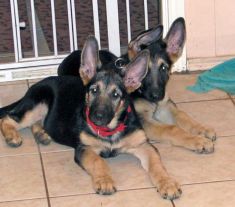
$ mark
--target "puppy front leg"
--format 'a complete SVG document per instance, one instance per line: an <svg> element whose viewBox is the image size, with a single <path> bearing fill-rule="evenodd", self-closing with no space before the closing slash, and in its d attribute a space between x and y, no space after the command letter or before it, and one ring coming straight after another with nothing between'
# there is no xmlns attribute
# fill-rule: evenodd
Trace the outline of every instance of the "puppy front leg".
<svg viewBox="0 0 235 207"><path fill-rule="evenodd" d="M75 151L75 160L81 167L85 169L92 179L94 189L95 189L96 193L100 194L107 195L113 194L116 190L114 182L110 174L110 171L105 161L90 148L84 147L79 145Z"/></svg>
<svg viewBox="0 0 235 207"><path fill-rule="evenodd" d="M127 152L134 155L140 160L143 167L149 174L152 181L158 190L160 194L163 198L172 200L177 198L181 196L182 190L181 192L180 186L174 179L169 176L161 161L160 156L156 148L152 145L148 143L144 143L144 144L137 146L139 147L128 149L128 151Z"/></svg>
<svg viewBox="0 0 235 207"><path fill-rule="evenodd" d="M172 144L176 146L184 147L184 148L192 150L198 153L212 153L214 150L214 144L211 140L204 137L193 135L192 135L175 125L172 125L160 124L155 120L153 119L149 120L151 119L147 120L144 120L143 125L146 135L151 141L168 141Z"/></svg>
<svg viewBox="0 0 235 207"><path fill-rule="evenodd" d="M183 111L179 109L173 104L171 104L170 107L170 111L171 111L173 115L177 126L194 135L201 135L212 140L213 142L216 138L216 133L213 128L208 127L204 126L193 119L186 113Z"/></svg>

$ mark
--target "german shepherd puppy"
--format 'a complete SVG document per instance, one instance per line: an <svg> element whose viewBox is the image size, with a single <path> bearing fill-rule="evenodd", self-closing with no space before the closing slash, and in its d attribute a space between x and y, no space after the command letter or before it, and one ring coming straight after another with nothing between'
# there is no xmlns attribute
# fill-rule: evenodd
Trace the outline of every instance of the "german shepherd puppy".
<svg viewBox="0 0 235 207"><path fill-rule="evenodd" d="M129 43L127 54L118 59L111 53L107 51L100 51L101 60L105 65L109 60L116 61L117 65L123 65L127 64L137 56L140 51L147 48L150 52L150 57L148 65L148 72L146 76L142 81L140 88L131 94L136 109L138 113L142 118L142 123L145 131L150 140L170 141L174 145L179 146L201 153L210 153L214 151L214 146L213 142L216 138L215 132L213 129L203 126L190 118L186 113L178 109L174 103L170 99L165 92L170 73L172 66L178 59L181 56L186 37L185 22L183 18L177 18L172 24L165 38L162 38L163 27L161 24L155 28L145 31L140 34ZM79 76L80 56L81 51L75 51L68 56L60 65L58 69L58 75L75 75Z"/></svg>
<svg viewBox="0 0 235 207"><path fill-rule="evenodd" d="M214 145L213 141L216 139L216 135L213 129L203 126L195 121L184 112L178 109L172 100L167 95L165 92L170 73L172 66L178 59L181 56L186 38L185 22L183 18L177 18L172 24L165 38L164 39L154 35L157 31L162 30L162 26L144 32L131 41L128 47L128 54L126 59L131 60L141 51L147 48L150 52L149 67L148 74L142 82L142 85L139 90L134 92L132 96L137 113L142 117L142 123L147 137L151 140L169 141L174 145L183 147L199 153L210 153L214 151Z"/></svg>
<svg viewBox="0 0 235 207"><path fill-rule="evenodd" d="M43 128L56 142L73 147L75 150L75 160L91 177L95 191L100 194L113 194L116 190L115 185L106 162L101 157L109 157L118 155L120 153L129 153L139 158L144 169L148 172L153 183L164 198L173 199L179 197L181 193L179 185L168 174L162 164L158 153L155 147L148 142L129 95L128 94L139 88L142 80L146 76L149 53L146 49L141 52L126 66L123 74L116 73L112 63L104 66L99 64L98 44L94 37L89 37L87 40L81 53L80 79L73 76L68 76L50 77L43 80L32 86L26 93L24 97L15 103L0 109L1 119L1 130L8 144L14 146L21 144L22 140L17 131L22 128L30 126L39 120L43 120L42 124ZM33 132L36 137L43 135L41 126L34 125ZM98 66L100 69L98 73Z"/></svg>

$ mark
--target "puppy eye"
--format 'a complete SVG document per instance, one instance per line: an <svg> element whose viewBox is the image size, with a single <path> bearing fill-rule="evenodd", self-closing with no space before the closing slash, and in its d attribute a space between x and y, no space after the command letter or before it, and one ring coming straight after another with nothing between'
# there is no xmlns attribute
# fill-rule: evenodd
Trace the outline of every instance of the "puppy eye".
<svg viewBox="0 0 235 207"><path fill-rule="evenodd" d="M113 95L113 98L117 98L120 97L120 94L115 91L114 91L112 95Z"/></svg>
<svg viewBox="0 0 235 207"><path fill-rule="evenodd" d="M168 68L168 66L164 64L162 64L160 69L163 71L166 71Z"/></svg>
<svg viewBox="0 0 235 207"><path fill-rule="evenodd" d="M92 94L96 94L98 90L97 89L96 87L92 88L90 90Z"/></svg>

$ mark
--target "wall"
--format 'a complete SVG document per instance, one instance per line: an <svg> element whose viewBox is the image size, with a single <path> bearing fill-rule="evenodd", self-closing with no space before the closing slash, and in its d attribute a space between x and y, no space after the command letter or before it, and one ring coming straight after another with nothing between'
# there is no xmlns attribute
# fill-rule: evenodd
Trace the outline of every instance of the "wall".
<svg viewBox="0 0 235 207"><path fill-rule="evenodd" d="M187 27L187 57L190 63L190 59L199 58L203 59L206 58L212 59L224 56L235 56L235 0L207 0L203 1L191 0L185 0L185 15Z"/></svg>

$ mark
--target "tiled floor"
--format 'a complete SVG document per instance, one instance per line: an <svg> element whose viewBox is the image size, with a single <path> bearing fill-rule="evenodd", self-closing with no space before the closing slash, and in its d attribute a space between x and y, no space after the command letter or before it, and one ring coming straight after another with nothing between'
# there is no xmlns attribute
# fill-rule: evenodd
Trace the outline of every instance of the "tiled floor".
<svg viewBox="0 0 235 207"><path fill-rule="evenodd" d="M189 113L193 117L197 120L216 129L218 136L215 147L215 153L206 155L199 155L181 148L174 147L168 144L156 143L168 172L178 180L182 185L183 193L182 197L173 202L162 199L152 185L137 159L126 155L122 155L108 160L114 178L117 184L118 192L111 196L104 196L96 195L92 189L90 177L80 168L73 162L73 150L67 147L52 143L48 146L37 145L32 136L29 129L22 130L24 141L23 145L18 148L9 148L0 136L0 207L70 207L145 207L174 207L234 207L235 198L235 99L220 91L213 91L207 94L195 94L185 89L186 86L194 83L197 75L191 75L173 75L168 87L168 91L173 100L177 103L178 107ZM22 81L5 84L0 84L0 106L3 106L16 100L23 95L32 81Z"/></svg>

